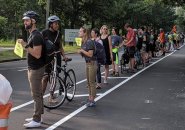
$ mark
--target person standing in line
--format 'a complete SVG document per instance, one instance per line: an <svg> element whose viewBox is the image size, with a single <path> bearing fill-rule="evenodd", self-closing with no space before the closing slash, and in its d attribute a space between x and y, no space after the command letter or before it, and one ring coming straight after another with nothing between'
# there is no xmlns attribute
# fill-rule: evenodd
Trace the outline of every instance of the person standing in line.
<svg viewBox="0 0 185 130"><path fill-rule="evenodd" d="M57 53L57 65L61 67L61 63L62 59L61 60L61 55L63 56L64 60L68 59L65 55L63 47L61 43L61 31L60 33L59 28L60 20L58 16L53 15L53 16L48 17L48 26L49 28L42 31L42 36L43 34L44 39L49 39L55 46L55 50L56 52L60 51L62 53ZM44 76L46 77L43 77L42 81L43 95L45 91L47 86L48 76ZM49 64L46 66L45 73L51 73L52 65L53 64ZM54 97L50 97L50 101L54 101ZM60 71L62 70L58 69L58 73L62 72Z"/></svg>
<svg viewBox="0 0 185 130"><path fill-rule="evenodd" d="M97 68L96 57L94 56L94 52L95 48L94 44L90 37L90 31L83 27L81 27L79 31L79 37L82 38L82 43L81 48L82 49L78 50L78 53L82 55L85 59L86 65L86 74L87 82L89 93L89 98L86 104L87 107L91 107L95 106L95 102L94 100L96 96L96 86L95 84Z"/></svg>
<svg viewBox="0 0 185 130"><path fill-rule="evenodd" d="M119 76L119 59L118 52L119 46L122 41L121 37L117 35L118 32L116 28L114 26L112 29L111 41L112 39L112 57L113 55L112 69L113 69L112 76Z"/></svg>
<svg viewBox="0 0 185 130"><path fill-rule="evenodd" d="M103 43L101 39L100 38L100 33L98 29L97 28L93 28L91 31L91 36L93 41L94 39L96 41L103 46ZM97 72L96 76L97 78L97 82L96 89L101 89L101 72L100 67L101 69L101 64L99 63L97 63Z"/></svg>
<svg viewBox="0 0 185 130"><path fill-rule="evenodd" d="M112 50L111 36L108 35L108 29L107 25L103 25L101 28L101 31L102 33L100 37L103 42L104 50L105 48L106 59L105 68L105 72L104 83L108 83L107 80L107 78L109 74L109 65L111 65L113 61Z"/></svg>
<svg viewBox="0 0 185 130"><path fill-rule="evenodd" d="M162 52L162 56L165 56L165 33L163 29L161 27L160 29L159 40L160 44L160 48Z"/></svg>
<svg viewBox="0 0 185 130"><path fill-rule="evenodd" d="M39 16L36 12L32 11L28 11L23 14L23 17L25 29L30 33L30 35L28 39L28 43L24 42L24 40L22 39L18 39L18 42L21 43L27 52L28 70L28 79L30 84L31 94L34 101L34 113L32 118L28 118L24 120L29 123L27 123L22 126L25 126L27 128L41 127L41 116L44 112L43 105L43 100L42 85L41 80L42 82L42 77L44 73L45 67L44 68L45 63L44 62L44 58L42 54L43 39L41 33L37 30L36 25L36 24L38 21Z"/></svg>
<svg viewBox="0 0 185 130"><path fill-rule="evenodd" d="M125 30L127 30L126 41L126 43L124 40L120 46L121 47L122 45L126 45L128 54L129 54L129 66L130 72L134 72L137 70L134 68L135 64L135 59L134 55L135 53L136 39L136 35L134 31L128 23L127 22L124 26Z"/></svg>

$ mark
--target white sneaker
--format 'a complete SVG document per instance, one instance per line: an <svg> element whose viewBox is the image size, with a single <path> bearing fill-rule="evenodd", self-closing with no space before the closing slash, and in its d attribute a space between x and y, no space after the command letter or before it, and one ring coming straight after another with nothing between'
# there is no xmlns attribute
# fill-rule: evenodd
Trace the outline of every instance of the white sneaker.
<svg viewBox="0 0 185 130"><path fill-rule="evenodd" d="M30 122L34 119L32 118L26 118L25 120L26 122ZM41 122L40 123L44 122L43 121L42 117L41 119Z"/></svg>
<svg viewBox="0 0 185 130"><path fill-rule="evenodd" d="M36 122L32 120L31 122L30 120L30 122L23 125L24 127L29 128L34 128L42 126L41 125L41 123L37 122Z"/></svg>
<svg viewBox="0 0 185 130"><path fill-rule="evenodd" d="M104 83L107 84L108 83L107 80L104 79Z"/></svg>

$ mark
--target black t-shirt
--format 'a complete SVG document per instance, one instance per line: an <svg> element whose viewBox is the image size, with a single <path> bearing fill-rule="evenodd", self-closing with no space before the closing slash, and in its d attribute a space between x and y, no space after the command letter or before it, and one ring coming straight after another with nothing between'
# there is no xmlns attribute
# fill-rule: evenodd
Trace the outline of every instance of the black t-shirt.
<svg viewBox="0 0 185 130"><path fill-rule="evenodd" d="M55 50L58 51L59 51L62 46L61 41L61 34L59 31L58 38L57 35L58 32L56 31L53 32L48 29L46 29L42 31L42 34L45 39L49 39L50 41L54 43L55 47ZM56 41L55 43L55 38L56 40ZM56 38L57 37L57 40Z"/></svg>
<svg viewBox="0 0 185 130"><path fill-rule="evenodd" d="M42 54L41 57L38 59L34 57L33 57L29 52L27 56L28 62L28 68L35 70L40 68L44 66L44 58ZM31 48L33 48L33 46L38 46L43 45L43 39L41 34L38 30L34 30L33 33L32 31L28 39L28 43ZM42 52L43 54L43 49Z"/></svg>

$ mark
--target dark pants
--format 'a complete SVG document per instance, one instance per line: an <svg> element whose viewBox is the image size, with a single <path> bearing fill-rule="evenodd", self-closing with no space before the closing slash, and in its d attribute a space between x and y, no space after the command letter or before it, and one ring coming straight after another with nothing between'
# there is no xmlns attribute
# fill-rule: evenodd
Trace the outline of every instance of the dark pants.
<svg viewBox="0 0 185 130"><path fill-rule="evenodd" d="M101 69L100 71L101 65L99 64L97 64L97 73L96 77L97 79L97 83L101 83Z"/></svg>

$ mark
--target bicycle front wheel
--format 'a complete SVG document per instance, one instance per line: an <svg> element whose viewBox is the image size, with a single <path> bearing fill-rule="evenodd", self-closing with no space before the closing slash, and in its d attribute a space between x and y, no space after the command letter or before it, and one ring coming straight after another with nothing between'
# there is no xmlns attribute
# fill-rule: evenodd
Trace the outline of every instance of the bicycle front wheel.
<svg viewBox="0 0 185 130"><path fill-rule="evenodd" d="M67 96L66 94L66 97L68 101L72 101L74 97L76 89L76 77L74 71L75 70L69 69L67 72L67 73L65 77L66 92Z"/></svg>
<svg viewBox="0 0 185 130"><path fill-rule="evenodd" d="M66 88L64 83L62 79L58 76L53 76L52 73L48 75L47 82L47 86L45 91L46 95L44 95L44 107L50 109L54 109L60 106L64 103L66 96L66 91L65 87Z"/></svg>

